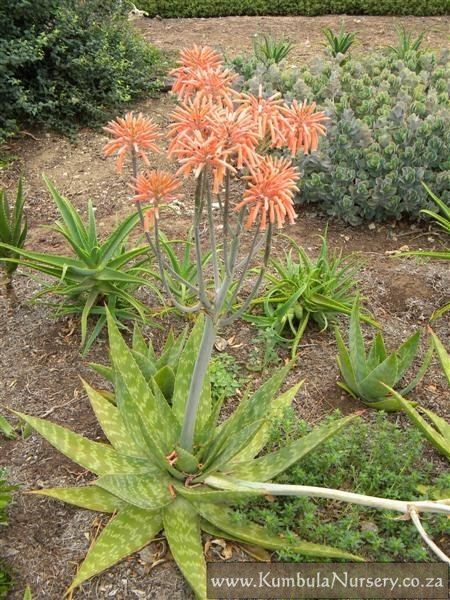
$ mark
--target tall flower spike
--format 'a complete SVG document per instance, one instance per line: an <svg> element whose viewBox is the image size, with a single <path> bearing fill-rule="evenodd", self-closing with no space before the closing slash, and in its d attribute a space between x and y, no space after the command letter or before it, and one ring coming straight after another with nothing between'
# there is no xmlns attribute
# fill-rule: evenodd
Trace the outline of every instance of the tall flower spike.
<svg viewBox="0 0 450 600"><path fill-rule="evenodd" d="M280 109L282 103L281 94L278 92L267 98L263 98L262 87L260 84L258 96L251 94L241 93L237 101L240 105L237 111L248 111L251 116L256 122L260 139L264 139L267 135L270 136L270 141L271 145L281 147L284 143L284 135L282 129L282 115Z"/></svg>
<svg viewBox="0 0 450 600"><path fill-rule="evenodd" d="M323 123L330 119L321 111L316 111L316 102L308 105L306 100L300 105L295 98L290 106L282 106L280 109L283 115L283 129L285 140L285 144L289 149L293 157L301 149L305 154L317 150L319 137L326 134L326 128Z"/></svg>
<svg viewBox="0 0 450 600"><path fill-rule="evenodd" d="M268 221L281 229L287 218L291 225L295 222L296 216L293 205L293 197L298 188L296 184L299 178L298 172L288 159L266 156L261 161L257 169L245 178L250 182L244 193L242 201L235 206L235 210L239 210L247 205L249 212L245 227L249 229L256 221L260 230L265 230Z"/></svg>
<svg viewBox="0 0 450 600"><path fill-rule="evenodd" d="M130 111L123 118L119 117L114 120L109 122L107 126L103 128L106 132L112 135L113 139L106 144L103 149L106 157L117 153L117 169L121 171L127 154L132 154L133 150L137 157L141 158L147 165L151 165L146 154L151 151L156 152L161 152L155 143L161 136L157 126L151 118L145 116L141 113L135 116Z"/></svg>
<svg viewBox="0 0 450 600"><path fill-rule="evenodd" d="M145 202L153 205L150 210L146 213L146 226L153 223L155 218L159 218L159 208L162 203L168 203L180 197L176 192L180 187L181 183L172 173L161 170L153 170L143 173L139 173L131 186L135 194L133 198L133 202Z"/></svg>

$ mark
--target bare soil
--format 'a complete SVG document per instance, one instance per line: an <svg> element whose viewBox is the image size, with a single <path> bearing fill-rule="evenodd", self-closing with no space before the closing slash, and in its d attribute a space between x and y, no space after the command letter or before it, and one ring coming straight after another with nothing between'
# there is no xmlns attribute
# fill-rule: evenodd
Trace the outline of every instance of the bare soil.
<svg viewBox="0 0 450 600"><path fill-rule="evenodd" d="M0 297L0 411L5 414L8 407L51 419L95 440L102 435L81 386L79 375L101 386L100 380L88 369L88 361L107 362L107 348L104 336L84 360L79 353L79 327L76 319L55 319L49 308L28 303L40 284L19 270L15 285L20 302L13 309ZM126 175L117 175L112 160L104 160L101 149L107 138L99 131L83 130L74 143L54 133L34 132L11 142L9 150L18 158L0 173L0 184L13 189L20 173L24 175L30 230L28 248L58 253L66 249L58 236L42 226L51 224L58 215L40 176L44 173L84 213L87 199L92 198L102 231L108 232L118 217L130 212ZM388 344L393 348L419 327L424 328L433 311L449 299L450 279L449 264L392 258L389 252L408 244L409 248L441 248L445 239L436 231L400 222L371 228L366 225L354 229L333 221L329 226L330 247L358 253L364 263L360 274L360 287L376 319L382 324ZM35 599L60 600L99 527L105 522L103 517L43 498L17 492L10 513L10 525L0 537L0 554L16 573L16 586L9 598L22 598L25 585L30 583ZM426 28L428 44L438 48L446 44L449 18L427 18L329 17L313 18L272 18L268 17L170 20L141 20L136 24L149 40L168 51L196 42L212 44L233 55L251 48L254 33L284 34L297 44L293 59L309 59L319 51L323 26L337 27L342 20L347 28L360 31L362 51L393 42L395 26L404 24L418 32ZM159 599L191 599L192 595L166 552L162 539L82 587L73 598ZM346 413L362 407L336 387L338 371L335 361L336 350L332 333L308 329L301 343L298 365L292 371L288 382L307 379L295 400L298 415L314 423L337 407ZM0 466L10 466L10 479L24 491L44 487L67 486L87 481L89 476L34 434L24 440L0 441ZM423 405L449 417L449 393L436 360L414 394ZM314 211L301 209L298 222L288 233L315 256L327 221ZM226 351L235 354L245 370L256 332L247 323L240 323L222 334L233 342ZM165 125L172 101L167 95L157 100L149 100L136 107ZM186 210L166 224L169 235L183 234L188 222L190 184L186 184ZM443 317L434 325L445 346L450 347L450 323ZM207 554L212 561L219 558L220 547L212 543ZM242 551L233 546L232 560L242 560ZM160 332L148 330L158 347ZM276 254L281 252L284 241L275 241ZM158 166L165 165L163 156L157 158Z"/></svg>

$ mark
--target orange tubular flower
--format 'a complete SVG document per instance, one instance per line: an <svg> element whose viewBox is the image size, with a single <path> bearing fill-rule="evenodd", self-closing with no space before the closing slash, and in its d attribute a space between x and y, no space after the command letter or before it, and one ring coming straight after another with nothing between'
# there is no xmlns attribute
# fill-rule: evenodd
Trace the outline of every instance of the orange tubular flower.
<svg viewBox="0 0 450 600"><path fill-rule="evenodd" d="M221 105L232 108L232 103L231 96L233 92L231 85L237 75L228 69L225 69L220 66L215 68L197 69L188 69L179 74L172 87L172 91L177 94L180 100L184 100L196 94L201 98L205 98L217 102Z"/></svg>
<svg viewBox="0 0 450 600"><path fill-rule="evenodd" d="M189 68L199 69L216 68L222 64L222 58L215 50L208 46L197 46L195 43L192 48L185 48L180 51L180 58L178 62L182 67Z"/></svg>
<svg viewBox="0 0 450 600"><path fill-rule="evenodd" d="M150 165L147 155L148 151L160 152L159 148L156 146L155 141L161 137L157 126L151 118L146 117L141 113L135 117L131 112L126 114L124 118L119 117L115 120L109 122L103 129L112 135L113 139L104 146L104 153L106 157L117 153L117 169L121 172L127 153L135 152L147 165Z"/></svg>
<svg viewBox="0 0 450 600"><path fill-rule="evenodd" d="M272 146L282 146L284 143L284 135L282 129L282 115L280 111L280 106L282 103L281 94L278 92L265 99L262 94L262 87L260 84L258 96L251 94L242 93L238 101L240 104L239 111L243 110L248 111L252 118L256 121L258 128L258 134L260 139L264 139L269 134Z"/></svg>
<svg viewBox="0 0 450 600"><path fill-rule="evenodd" d="M264 231L268 221L272 224L276 224L278 228L282 227L287 217L291 225L295 222L296 216L293 205L293 197L298 188L296 183L299 178L298 172L288 159L266 156L261 161L257 169L248 177L249 184L243 196L243 200L235 206L235 210L239 210L246 205L250 211L245 226L248 230L258 219L259 230Z"/></svg>
<svg viewBox="0 0 450 600"><path fill-rule="evenodd" d="M228 151L239 169L246 165L251 169L256 167L259 162L260 158L256 151L259 140L257 125L254 119L246 110L239 111L232 111L226 108L218 110L213 114L209 118L212 133L224 149Z"/></svg>
<svg viewBox="0 0 450 600"><path fill-rule="evenodd" d="M170 117L172 122L169 126L169 135L174 138L169 147L169 153L176 144L177 136L192 136L199 132L205 135L209 135L210 131L210 120L215 110L210 100L196 96L193 101L189 99L179 106L171 113Z"/></svg>
<svg viewBox="0 0 450 600"><path fill-rule="evenodd" d="M317 149L319 137L326 134L326 128L322 123L330 119L322 112L315 112L316 102L308 106L306 99L301 105L294 99L290 107L285 105L280 109L284 117L284 133L286 141L285 143L294 157L300 149L306 154Z"/></svg>
<svg viewBox="0 0 450 600"><path fill-rule="evenodd" d="M192 172L196 179L205 168L210 168L213 176L213 192L218 193L223 182L227 169L235 174L236 170L228 161L232 150L224 150L220 142L214 134L207 137L200 132L195 132L194 136L181 136L175 140L171 150L170 155L176 157L181 165L177 173L186 176Z"/></svg>
<svg viewBox="0 0 450 600"><path fill-rule="evenodd" d="M180 51L180 59L177 63L181 65L169 73L175 80L171 90L181 98L186 97L185 88L187 81L191 79L193 73L199 70L217 69L221 67L222 61L221 56L208 46L199 46L195 45L191 48L186 48Z"/></svg>
<svg viewBox="0 0 450 600"><path fill-rule="evenodd" d="M180 194L174 193L180 188L181 183L172 173L161 170L154 170L138 174L131 186L135 194L133 198L133 202L149 202L153 205L146 215L146 225L147 230L153 223L155 218L159 218L159 209L160 203L168 203L180 197Z"/></svg>

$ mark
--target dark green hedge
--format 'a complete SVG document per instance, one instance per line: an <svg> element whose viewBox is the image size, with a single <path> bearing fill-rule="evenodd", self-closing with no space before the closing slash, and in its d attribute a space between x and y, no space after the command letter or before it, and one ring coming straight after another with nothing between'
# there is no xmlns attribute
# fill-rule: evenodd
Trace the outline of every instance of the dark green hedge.
<svg viewBox="0 0 450 600"><path fill-rule="evenodd" d="M41 125L69 133L81 125L92 125L104 121L109 114L138 96L155 89L155 81L160 68L161 53L144 40L127 21L125 11L120 0L0 0L0 143L24 126Z"/></svg>
<svg viewBox="0 0 450 600"><path fill-rule="evenodd" d="M178 17L215 17L237 15L300 15L313 16L327 14L389 15L414 15L421 16L442 15L450 13L450 0L140 0L135 3L151 17L158 15L165 18Z"/></svg>

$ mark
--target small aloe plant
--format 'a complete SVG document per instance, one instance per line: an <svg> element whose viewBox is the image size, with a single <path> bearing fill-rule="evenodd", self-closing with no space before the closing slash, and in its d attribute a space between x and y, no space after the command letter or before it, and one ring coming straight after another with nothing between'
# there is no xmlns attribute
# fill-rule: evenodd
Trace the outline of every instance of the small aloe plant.
<svg viewBox="0 0 450 600"><path fill-rule="evenodd" d="M342 24L339 31L337 34L330 28L325 28L323 31L326 41L325 45L327 46L330 51L332 56L335 57L339 54L343 54L347 53L351 46L355 43L357 35L355 32L346 32Z"/></svg>
<svg viewBox="0 0 450 600"><path fill-rule="evenodd" d="M24 247L26 237L28 228L26 216L24 212L24 204L25 200L23 192L23 184L21 179L19 179L14 207L10 207L5 190L0 191L0 242L19 249ZM7 295L12 298L13 293L12 278L13 274L17 268L17 263L1 259L9 259L17 255L12 249L8 248L0 247L0 266L2 266L6 275L5 283Z"/></svg>
<svg viewBox="0 0 450 600"><path fill-rule="evenodd" d="M341 332L336 327L335 331L338 347L338 354L337 361L343 380L338 382L339 386L356 398L360 398L366 405L376 409L390 411L400 410L402 406L396 398L385 387L395 388L411 366L417 354L421 336L419 330L411 335L396 351L389 353L386 349L382 333L378 331L367 355L360 324L360 304L358 298L354 304L351 315L349 333L349 349L345 346ZM419 383L430 363L434 351L431 345L427 352L422 365L417 374L406 387L401 390L399 394L406 395Z"/></svg>

